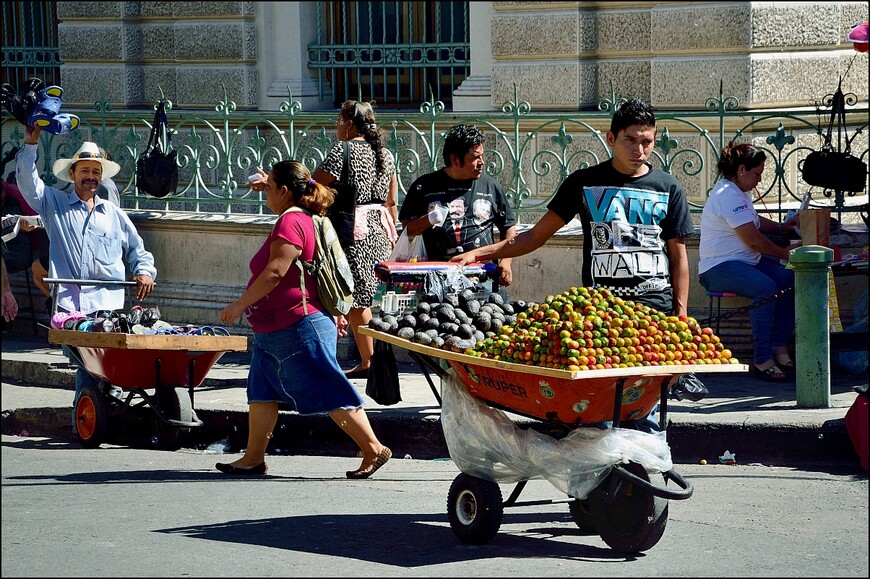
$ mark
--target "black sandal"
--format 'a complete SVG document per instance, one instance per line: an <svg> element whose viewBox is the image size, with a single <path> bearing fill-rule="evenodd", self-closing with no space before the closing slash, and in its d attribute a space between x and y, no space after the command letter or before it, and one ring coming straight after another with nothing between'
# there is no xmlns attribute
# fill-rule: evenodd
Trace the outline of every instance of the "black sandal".
<svg viewBox="0 0 870 579"><path fill-rule="evenodd" d="M782 382L788 379L787 375L775 364L767 369L761 370L757 365L753 364L752 369L754 374L761 379L771 382Z"/></svg>

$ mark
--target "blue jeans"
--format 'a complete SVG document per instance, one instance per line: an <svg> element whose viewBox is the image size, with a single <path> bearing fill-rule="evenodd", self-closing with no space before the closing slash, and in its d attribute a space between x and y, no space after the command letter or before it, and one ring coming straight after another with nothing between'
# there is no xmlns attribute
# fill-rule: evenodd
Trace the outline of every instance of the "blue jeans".
<svg viewBox="0 0 870 579"><path fill-rule="evenodd" d="M773 348L786 348L792 338L795 327L795 316L794 293L790 292L762 305L756 305L778 291L794 285L794 272L787 269L777 260L763 256L757 265L734 261L722 263L699 275L699 282L707 291L724 292L733 292L740 296L752 299L752 307L749 311L754 349L754 363L759 364L773 359Z"/></svg>
<svg viewBox="0 0 870 579"><path fill-rule="evenodd" d="M75 391L71 416L72 425L75 429L76 424L75 407L81 390L86 387L96 388L100 381L88 373L81 364L76 353L75 355L68 345L62 345L62 350L72 363L78 366L75 379Z"/></svg>

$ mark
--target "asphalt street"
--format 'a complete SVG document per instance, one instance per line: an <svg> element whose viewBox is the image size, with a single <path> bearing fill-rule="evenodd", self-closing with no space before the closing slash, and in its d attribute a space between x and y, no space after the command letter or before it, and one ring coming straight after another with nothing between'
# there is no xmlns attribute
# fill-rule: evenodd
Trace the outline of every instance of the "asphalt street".
<svg viewBox="0 0 870 579"><path fill-rule="evenodd" d="M582 535L563 503L549 503L563 498L548 481L532 480L520 496L520 501L544 501L546 505L506 507L499 530L489 543L478 546L461 544L450 528L447 513L448 490L459 471L450 460L393 459L369 480L347 481L343 471L357 467L356 458L320 456L270 456L270 474L260 477L229 477L214 470L214 463L235 457L194 450L165 452L108 445L88 451L65 439L3 436L2 441L2 577L223 576L397 577L558 576L564 577L643 576L698 577L866 577L868 573L868 477L841 470L817 470L741 465L675 465L695 489L690 499L668 501L668 521L660 541L642 554L616 553L597 535ZM500 485L504 499L514 486Z"/></svg>

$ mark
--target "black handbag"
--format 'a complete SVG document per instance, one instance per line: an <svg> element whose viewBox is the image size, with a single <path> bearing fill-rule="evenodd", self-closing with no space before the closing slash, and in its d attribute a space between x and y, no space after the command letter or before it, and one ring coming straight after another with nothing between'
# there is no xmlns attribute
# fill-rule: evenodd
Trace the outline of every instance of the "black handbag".
<svg viewBox="0 0 870 579"><path fill-rule="evenodd" d="M391 344L380 340L376 340L366 385L366 394L379 404L385 406L394 405L401 401L399 378L395 355Z"/></svg>
<svg viewBox="0 0 870 579"><path fill-rule="evenodd" d="M343 248L347 249L352 243L354 239L354 228L357 191L356 186L350 183L348 175L350 160L350 145L347 141L343 141L343 164L340 179L331 185L336 192L335 201L327 210L327 216L330 220Z"/></svg>
<svg viewBox="0 0 870 579"><path fill-rule="evenodd" d="M846 126L845 115L845 98L841 90L842 78L831 100L831 112L823 144L819 151L814 151L808 155L801 166L802 179L808 184L836 191L861 192L865 189L867 181L867 166L865 162L851 155L851 143L859 131L850 138L845 134L845 147L843 151L834 150L832 139L835 121L838 125L838 130L844 131Z"/></svg>
<svg viewBox="0 0 870 579"><path fill-rule="evenodd" d="M837 191L862 192L865 188L867 180L867 164L847 152L840 152L824 149L810 153L803 162L801 171L803 179L807 184Z"/></svg>
<svg viewBox="0 0 870 579"><path fill-rule="evenodd" d="M151 130L147 149L137 158L136 173L136 184L139 192L160 198L176 193L178 178L177 152L171 148L171 133L166 116L164 100L159 100ZM165 144L161 144L165 139Z"/></svg>

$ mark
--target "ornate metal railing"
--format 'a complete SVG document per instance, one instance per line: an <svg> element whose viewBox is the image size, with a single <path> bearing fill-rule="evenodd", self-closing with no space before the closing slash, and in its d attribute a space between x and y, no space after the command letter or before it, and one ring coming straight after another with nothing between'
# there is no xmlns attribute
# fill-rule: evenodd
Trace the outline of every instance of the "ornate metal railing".
<svg viewBox="0 0 870 579"><path fill-rule="evenodd" d="M91 111L73 110L83 120L78 129L65 136L44 135L40 141L39 171L47 183L58 185L50 169L55 159L72 155L83 140L93 140L108 150L123 169L116 179L126 208L233 214L268 214L262 195L242 186L257 166L267 168L280 159L296 158L313 170L336 141L335 112L306 113L288 91L288 98L275 113L238 112L228 97L216 104L213 111L175 111L167 104L173 147L177 149L180 174L177 194L160 200L136 193L135 161L146 146L153 114L151 110L116 111L102 98ZM380 112L377 121L387 133L387 146L397 160L401 200L414 179L441 166L440 152L445 132L458 123L474 123L485 131L487 172L502 183L523 223L533 223L545 210L546 204L569 173L609 157L605 136L613 112L621 101L615 94L600 103L598 112L537 113L516 94L495 113L450 113L434 97L420 105L418 112ZM746 140L765 150L769 159L762 182L757 189L757 202L775 218L798 204L809 187L800 179L800 166L808 153L819 148L828 120L831 95L802 110L739 111L737 99L725 96L720 86L719 96L708 99L699 110L658 111L658 134L652 163L677 177L687 191L693 211L699 212L717 178L716 161L723 146L732 139ZM858 106L855 95L846 95L846 122L854 155L868 161L867 133L868 113L866 102ZM832 206L840 217L866 209L866 194L815 190L811 194L816 202ZM23 142L23 127L4 115L2 154Z"/></svg>

